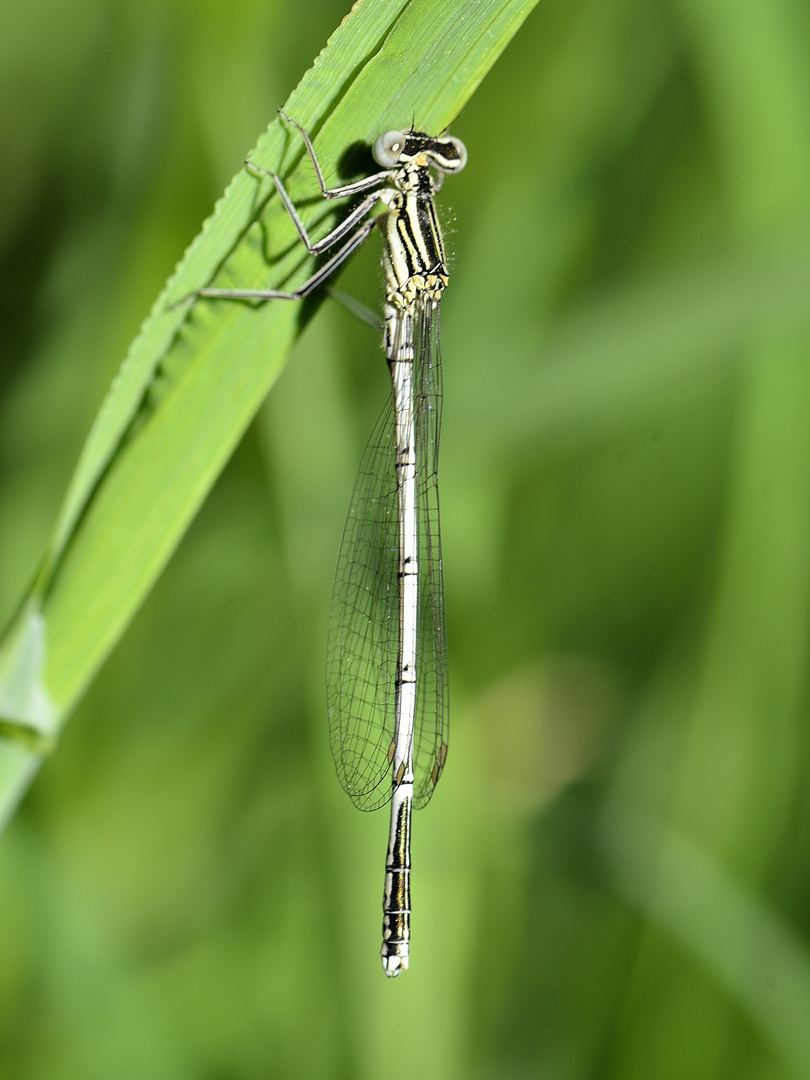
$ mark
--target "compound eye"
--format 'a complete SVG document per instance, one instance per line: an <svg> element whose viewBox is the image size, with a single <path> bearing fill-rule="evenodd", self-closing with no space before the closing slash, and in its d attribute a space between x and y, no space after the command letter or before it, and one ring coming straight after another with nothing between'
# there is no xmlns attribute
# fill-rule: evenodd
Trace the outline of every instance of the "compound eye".
<svg viewBox="0 0 810 1080"><path fill-rule="evenodd" d="M460 139L450 136L445 136L441 142L452 144L455 154L446 159L444 163L438 166L444 171L451 172L459 172L465 167L467 160L467 153L465 145Z"/></svg>
<svg viewBox="0 0 810 1080"><path fill-rule="evenodd" d="M403 132L396 130L386 132L377 138L372 149L373 156L376 162L385 168L391 168L398 163L405 146L406 138Z"/></svg>

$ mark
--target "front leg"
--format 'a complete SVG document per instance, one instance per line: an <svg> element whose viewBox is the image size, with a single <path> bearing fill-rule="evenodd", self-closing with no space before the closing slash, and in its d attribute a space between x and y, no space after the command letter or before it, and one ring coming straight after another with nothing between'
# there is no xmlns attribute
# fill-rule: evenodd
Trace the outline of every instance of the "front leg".
<svg viewBox="0 0 810 1080"><path fill-rule="evenodd" d="M392 179L393 174L392 170L386 170L351 184L330 189L326 187L322 170L309 135L305 129L279 109L279 114L283 120L297 129L303 140L317 177L322 196L327 199L338 198L359 194L381 186Z"/></svg>

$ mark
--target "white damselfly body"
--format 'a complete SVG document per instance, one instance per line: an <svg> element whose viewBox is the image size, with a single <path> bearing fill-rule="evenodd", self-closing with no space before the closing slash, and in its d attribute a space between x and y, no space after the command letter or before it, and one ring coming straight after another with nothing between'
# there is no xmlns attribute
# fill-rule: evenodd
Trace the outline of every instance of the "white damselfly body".
<svg viewBox="0 0 810 1080"><path fill-rule="evenodd" d="M327 665L327 691L331 746L341 784L359 809L372 810L392 801L384 890L382 961L386 975L395 976L408 967L410 934L411 810L427 805L443 769L447 753L448 725L445 621L440 541L437 472L441 412L440 301L449 276L433 198L446 173L460 172L467 160L462 141L447 135L436 137L417 131L387 131L374 143L373 156L383 170L355 183L328 189L308 132L281 114L302 136L324 199L364 196L341 223L324 238L313 243L278 175L269 173L303 243L312 254L321 255L342 244L315 273L294 291L203 288L196 295L222 299L297 300L310 295L354 252L378 224L383 234L383 265L385 278L384 347L392 378L392 402L382 414L363 455L340 548L331 608ZM372 215L378 201L386 212Z"/></svg>

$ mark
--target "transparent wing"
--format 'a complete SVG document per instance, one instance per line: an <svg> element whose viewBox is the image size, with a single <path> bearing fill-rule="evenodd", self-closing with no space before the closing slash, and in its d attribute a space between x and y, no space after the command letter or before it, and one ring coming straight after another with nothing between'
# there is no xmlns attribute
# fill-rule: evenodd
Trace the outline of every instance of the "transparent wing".
<svg viewBox="0 0 810 1080"><path fill-rule="evenodd" d="M399 515L395 461L395 428L391 403L387 404L364 451L339 552L330 617L327 656L327 695L331 746L340 783L360 810L374 810L391 799L391 749L395 734L395 700L400 626L398 561ZM441 773L447 753L446 639L439 526L438 477L437 473L441 408L441 380L438 306L428 302L416 308L414 323L418 548L419 564L416 710L414 741L414 806L427 805Z"/></svg>
<svg viewBox="0 0 810 1080"><path fill-rule="evenodd" d="M417 467L418 563L419 569L416 712L414 743L414 806L419 809L429 802L444 766L448 743L448 714L446 632L439 517L438 464L442 401L439 306L428 301L423 307L418 308L414 328L416 399L416 453Z"/></svg>
<svg viewBox="0 0 810 1080"><path fill-rule="evenodd" d="M327 698L331 747L341 785L359 808L371 811L391 799L389 750L394 732L397 658L399 635L398 564L399 536L393 410L389 401L379 419L364 452L354 488L338 557L330 616L327 652Z"/></svg>

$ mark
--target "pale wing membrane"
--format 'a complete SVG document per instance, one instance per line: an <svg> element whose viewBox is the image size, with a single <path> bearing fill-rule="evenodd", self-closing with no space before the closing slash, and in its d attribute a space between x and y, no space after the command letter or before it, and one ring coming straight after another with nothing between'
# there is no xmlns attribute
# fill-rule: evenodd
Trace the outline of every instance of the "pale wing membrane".
<svg viewBox="0 0 810 1080"><path fill-rule="evenodd" d="M416 400L416 439L418 519L418 564L419 568L416 713L414 741L414 807L421 808L429 802L442 771L447 752L448 716L446 633L439 520L438 461L442 399L439 321L439 305L423 300L415 312L414 336Z"/></svg>
<svg viewBox="0 0 810 1080"><path fill-rule="evenodd" d="M331 747L340 783L358 808L371 811L391 800L389 748L394 737L397 658L399 637L398 562L399 533L393 409L389 401L379 419L364 452L355 485L339 553L331 606L327 653L327 697Z"/></svg>
<svg viewBox="0 0 810 1080"><path fill-rule="evenodd" d="M400 624L398 568L399 512L395 463L395 425L390 404L380 417L363 455L340 548L330 615L327 666L327 690L331 745L340 782L357 807L374 810L391 800L391 747L395 734L395 701ZM428 803L442 770L447 750L446 638L439 524L438 479L437 471L441 409L441 378L438 306L428 302L416 307L414 326L419 590L416 715L414 729L414 805L418 808Z"/></svg>

